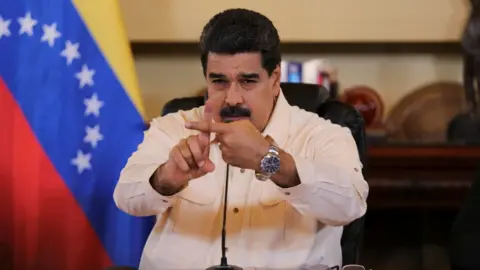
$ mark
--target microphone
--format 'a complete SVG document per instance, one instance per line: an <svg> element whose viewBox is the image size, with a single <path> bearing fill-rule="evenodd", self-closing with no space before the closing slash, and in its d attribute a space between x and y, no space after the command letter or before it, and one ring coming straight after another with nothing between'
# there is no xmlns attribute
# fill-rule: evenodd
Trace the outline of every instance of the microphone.
<svg viewBox="0 0 480 270"><path fill-rule="evenodd" d="M221 251L222 255L221 256L220 265L212 266L206 269L209 270L244 270L241 267L228 264L226 254L226 221L228 194L229 171L229 164L227 164L226 173L225 183L224 194L223 220L221 236Z"/></svg>
<svg viewBox="0 0 480 270"><path fill-rule="evenodd" d="M346 265L342 267L342 270L365 270L365 267L364 266L351 264L352 265Z"/></svg>

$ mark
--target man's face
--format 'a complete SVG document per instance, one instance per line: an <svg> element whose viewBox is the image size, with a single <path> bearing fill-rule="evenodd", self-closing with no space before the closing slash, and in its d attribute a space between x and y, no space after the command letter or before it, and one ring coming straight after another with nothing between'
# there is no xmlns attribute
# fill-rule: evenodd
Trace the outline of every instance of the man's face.
<svg viewBox="0 0 480 270"><path fill-rule="evenodd" d="M220 122L226 122L244 119L249 119L258 130L262 131L267 124L275 102L280 90L280 67L277 67L270 77L266 70L262 68L261 53L240 53L232 55L210 53L207 60L206 81L207 79L209 102L211 102L215 121Z"/></svg>

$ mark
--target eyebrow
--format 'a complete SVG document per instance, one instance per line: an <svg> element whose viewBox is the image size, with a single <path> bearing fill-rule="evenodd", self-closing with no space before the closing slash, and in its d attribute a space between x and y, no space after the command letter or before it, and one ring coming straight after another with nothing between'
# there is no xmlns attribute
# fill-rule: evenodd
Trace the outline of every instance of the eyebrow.
<svg viewBox="0 0 480 270"><path fill-rule="evenodd" d="M225 79L227 78L224 74L216 73L209 73L208 76L210 79Z"/></svg>
<svg viewBox="0 0 480 270"><path fill-rule="evenodd" d="M258 79L260 78L259 74L255 73L243 73L238 76L245 79Z"/></svg>
<svg viewBox="0 0 480 270"><path fill-rule="evenodd" d="M260 77L258 73L240 73L238 77L245 79L259 79ZM227 79L227 76L223 74L219 73L217 73L211 72L213 73L209 73L208 76L211 79Z"/></svg>

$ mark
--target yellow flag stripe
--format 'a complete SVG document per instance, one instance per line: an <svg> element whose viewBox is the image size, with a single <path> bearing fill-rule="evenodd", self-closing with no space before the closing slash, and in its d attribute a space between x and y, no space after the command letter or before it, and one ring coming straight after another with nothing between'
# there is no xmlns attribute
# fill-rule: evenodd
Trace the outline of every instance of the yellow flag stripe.
<svg viewBox="0 0 480 270"><path fill-rule="evenodd" d="M114 72L135 106L144 119L146 115L144 109L136 75L135 68L121 12L119 5L118 0L71 0L83 19L93 37L110 66Z"/></svg>

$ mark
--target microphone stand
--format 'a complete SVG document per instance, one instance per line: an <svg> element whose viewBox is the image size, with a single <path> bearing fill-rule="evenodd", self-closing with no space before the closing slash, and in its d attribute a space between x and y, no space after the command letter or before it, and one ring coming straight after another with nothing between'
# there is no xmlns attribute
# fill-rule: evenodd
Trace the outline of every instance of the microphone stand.
<svg viewBox="0 0 480 270"><path fill-rule="evenodd" d="M237 266L231 265L228 264L226 254L226 225L227 203L228 193L229 171L229 166L227 163L226 174L225 186L224 193L224 201L223 216L223 220L221 236L221 250L222 254L221 258L220 265L212 266L206 269L209 270L226 270L224 269L233 270L243 270L242 268Z"/></svg>

